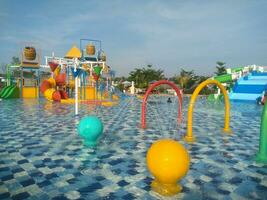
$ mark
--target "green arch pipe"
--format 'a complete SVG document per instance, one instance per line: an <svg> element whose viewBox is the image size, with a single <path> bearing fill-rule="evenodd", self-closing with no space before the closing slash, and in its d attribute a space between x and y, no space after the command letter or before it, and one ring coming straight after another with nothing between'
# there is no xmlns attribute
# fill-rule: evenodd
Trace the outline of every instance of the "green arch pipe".
<svg viewBox="0 0 267 200"><path fill-rule="evenodd" d="M260 134L259 151L256 157L256 162L260 163L267 164L267 103L265 103L265 104L262 115L261 120Z"/></svg>

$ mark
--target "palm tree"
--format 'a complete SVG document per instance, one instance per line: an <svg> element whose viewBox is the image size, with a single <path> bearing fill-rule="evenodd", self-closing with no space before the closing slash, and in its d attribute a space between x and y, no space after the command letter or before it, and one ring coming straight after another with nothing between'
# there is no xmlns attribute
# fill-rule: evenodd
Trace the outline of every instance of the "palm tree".
<svg viewBox="0 0 267 200"><path fill-rule="evenodd" d="M178 82L181 88L181 89L185 89L190 79L190 77L186 76L179 76L178 78Z"/></svg>
<svg viewBox="0 0 267 200"><path fill-rule="evenodd" d="M222 75L226 73L226 68L225 64L227 63L224 62L218 61L216 62L217 66L216 67L217 71L215 73L217 76Z"/></svg>
<svg viewBox="0 0 267 200"><path fill-rule="evenodd" d="M187 71L183 69L181 69L180 74L174 78L173 78L175 83L179 84L180 88L186 91L187 90L191 89L191 87L195 84L196 80L196 75L195 75L193 70L189 71Z"/></svg>

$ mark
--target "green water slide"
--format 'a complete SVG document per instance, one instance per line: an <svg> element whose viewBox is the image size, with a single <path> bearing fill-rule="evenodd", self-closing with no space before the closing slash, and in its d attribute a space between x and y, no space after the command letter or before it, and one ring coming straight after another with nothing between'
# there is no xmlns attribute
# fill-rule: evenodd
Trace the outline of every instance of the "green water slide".
<svg viewBox="0 0 267 200"><path fill-rule="evenodd" d="M8 87L3 88L0 93L0 98L8 99L11 98L19 98L19 88L16 86L6 86Z"/></svg>
<svg viewBox="0 0 267 200"><path fill-rule="evenodd" d="M12 86L7 86L3 88L0 92L0 99L2 96L6 91L7 90Z"/></svg>
<svg viewBox="0 0 267 200"><path fill-rule="evenodd" d="M220 82L221 83L225 83L234 81L232 79L232 75L230 74L223 74L225 75L215 76L214 79L216 80Z"/></svg>
<svg viewBox="0 0 267 200"><path fill-rule="evenodd" d="M231 83L230 84L233 82L232 77L232 75L230 74L224 74L222 75L213 77L213 79L219 81L221 83L229 83L227 84ZM215 94L211 94L209 95L207 100L211 102L217 100L221 100L223 99L223 95L221 94L216 97Z"/></svg>
<svg viewBox="0 0 267 200"><path fill-rule="evenodd" d="M242 71L244 68L245 67L241 66L239 67L231 68L231 73Z"/></svg>
<svg viewBox="0 0 267 200"><path fill-rule="evenodd" d="M259 163L267 164L267 103L265 103L265 104L262 115L261 120L260 137L259 147L259 151L256 157L256 161Z"/></svg>

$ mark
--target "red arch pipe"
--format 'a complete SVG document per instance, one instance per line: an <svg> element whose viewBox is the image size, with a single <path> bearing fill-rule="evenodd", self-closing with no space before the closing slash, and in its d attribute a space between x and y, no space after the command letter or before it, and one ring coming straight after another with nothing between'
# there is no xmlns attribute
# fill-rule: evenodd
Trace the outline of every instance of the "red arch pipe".
<svg viewBox="0 0 267 200"><path fill-rule="evenodd" d="M161 80L154 83L149 87L144 96L142 104L141 122L141 126L142 128L146 128L146 108L147 100L149 95L153 90L156 87L160 85L165 84L171 86L175 91L177 95L179 100L178 113L178 120L177 118L178 123L181 123L182 119L182 96L180 91L178 87L172 82L165 80Z"/></svg>

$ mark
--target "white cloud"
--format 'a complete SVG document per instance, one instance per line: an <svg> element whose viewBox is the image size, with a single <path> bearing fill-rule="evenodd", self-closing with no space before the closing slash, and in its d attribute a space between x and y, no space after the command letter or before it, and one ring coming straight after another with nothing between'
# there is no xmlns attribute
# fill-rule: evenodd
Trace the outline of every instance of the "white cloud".
<svg viewBox="0 0 267 200"><path fill-rule="evenodd" d="M151 63L157 66L163 66L168 74L176 73L179 66L188 66L201 73L204 69L209 72L213 70L214 63L218 60L222 60L234 65L241 62L250 64L251 60L259 59L259 62L264 62L264 57L256 51L267 52L266 42L266 29L264 25L266 13L256 15L257 11L266 7L267 3L246 1L204 1L200 4L194 1L147 1L137 2L116 0L118 1L86 1L81 7L79 2L59 2L53 7L46 2L38 11L26 14L23 18L33 22L25 27L13 24L6 25L7 28L0 32L0 39L10 53L15 44L24 41L35 41L39 43L45 54L55 51L57 55L63 56L74 43L79 44L79 39L83 37L94 38L104 40L104 46L111 64L124 74L134 67ZM242 57L252 45L255 52ZM59 3L65 8L61 10L56 9ZM2 53L0 59L7 56Z"/></svg>

